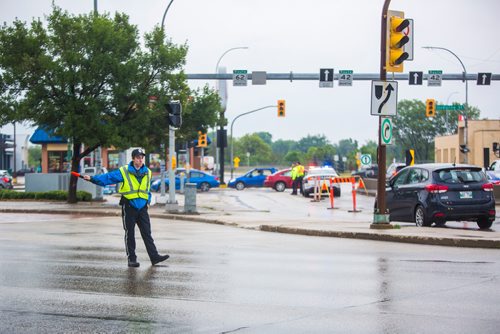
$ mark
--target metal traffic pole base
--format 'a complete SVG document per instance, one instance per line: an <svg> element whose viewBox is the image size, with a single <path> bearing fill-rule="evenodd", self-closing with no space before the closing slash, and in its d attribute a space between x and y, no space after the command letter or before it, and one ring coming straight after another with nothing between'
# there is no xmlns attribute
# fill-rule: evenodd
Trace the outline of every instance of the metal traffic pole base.
<svg viewBox="0 0 500 334"><path fill-rule="evenodd" d="M389 214L386 214L374 213L373 219L373 223L371 224L370 225L370 229L393 229L393 227L390 223L389 218Z"/></svg>

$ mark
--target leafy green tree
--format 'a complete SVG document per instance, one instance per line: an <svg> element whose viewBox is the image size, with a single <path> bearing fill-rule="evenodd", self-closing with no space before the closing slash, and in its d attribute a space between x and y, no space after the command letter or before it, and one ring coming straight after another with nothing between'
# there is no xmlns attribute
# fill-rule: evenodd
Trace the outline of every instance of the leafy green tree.
<svg viewBox="0 0 500 334"><path fill-rule="evenodd" d="M305 154L305 159L304 163L310 163L316 165L325 165L323 164L333 165L334 157L336 150L333 145L327 144L329 145L325 145L317 147L310 147L306 155Z"/></svg>
<svg viewBox="0 0 500 334"><path fill-rule="evenodd" d="M37 167L40 165L41 155L41 147L40 145L36 145L34 146L30 146L28 149L28 166L31 167Z"/></svg>
<svg viewBox="0 0 500 334"><path fill-rule="evenodd" d="M325 135L317 135L313 136L309 135L308 136L303 138L299 140L296 148L303 152L308 152L309 148L314 147L318 147L325 146L329 144L330 144L328 140Z"/></svg>
<svg viewBox="0 0 500 334"><path fill-rule="evenodd" d="M300 161L302 164L306 162L304 162L304 153L303 153L299 151L295 150L289 152L285 155L283 160L288 164L290 165L294 162Z"/></svg>
<svg viewBox="0 0 500 334"><path fill-rule="evenodd" d="M273 155L276 159L276 163L284 163L288 164L292 162L288 156L288 154L295 150L295 147L297 147L297 142L292 140L285 140L279 139L271 144Z"/></svg>
<svg viewBox="0 0 500 334"><path fill-rule="evenodd" d="M400 144L403 150L410 149L414 149L415 153L415 160L419 162L425 162L434 161L434 137L443 135L449 132L456 133L458 124L458 112L449 112L446 119L446 112L438 111L435 117L429 118L425 116L425 104L419 100L404 100L398 103L398 112L397 116L393 118L394 130L393 135L396 142ZM470 119L477 119L480 114L479 110L474 107L468 107L467 114ZM448 123L448 130L446 125Z"/></svg>
<svg viewBox="0 0 500 334"><path fill-rule="evenodd" d="M71 170L76 171L82 158L100 146L114 146L120 148L140 146L150 149L166 142L168 117L164 106L166 101L175 99L186 105L189 92L182 69L187 51L186 45L177 46L166 40L163 30L157 27L150 33L145 34L143 50L139 44L137 27L131 24L127 15L116 13L113 18L106 14L71 15L54 5L53 11L47 18L48 23L46 27L38 20L32 21L30 25L17 20L10 26L4 24L0 30L0 53L1 83L0 94L1 122L30 120L33 124L53 130L55 134L69 139L73 148ZM71 177L68 202L76 202L76 178ZM150 103L150 96L160 97L157 104ZM81 153L83 143L86 149Z"/></svg>
<svg viewBox="0 0 500 334"><path fill-rule="evenodd" d="M361 146L360 151L363 154L370 154L373 160L376 161L378 145L379 144L372 140L369 140L365 145Z"/></svg>
<svg viewBox="0 0 500 334"><path fill-rule="evenodd" d="M272 151L270 145L264 142L260 136L254 133L255 134L248 134L235 141L234 148L234 156L245 157L247 152L250 153L251 160L258 163L268 163L272 161Z"/></svg>
<svg viewBox="0 0 500 334"><path fill-rule="evenodd" d="M335 145L336 149L338 156L339 154L339 159L341 159L345 156L347 158L347 162L345 168L350 169L355 169L356 163L356 154L358 151L358 143L357 141L350 138L348 139L344 139L340 140L336 146Z"/></svg>
<svg viewBox="0 0 500 334"><path fill-rule="evenodd" d="M256 132L256 133L264 142L270 146L272 146L272 134L271 134L268 132Z"/></svg>

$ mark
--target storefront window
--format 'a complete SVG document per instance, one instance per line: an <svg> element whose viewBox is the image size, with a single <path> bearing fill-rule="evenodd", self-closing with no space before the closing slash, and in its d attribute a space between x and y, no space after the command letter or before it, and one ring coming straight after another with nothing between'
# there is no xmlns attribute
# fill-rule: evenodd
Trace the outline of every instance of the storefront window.
<svg viewBox="0 0 500 334"><path fill-rule="evenodd" d="M48 172L51 173L60 173L69 171L70 163L67 159L67 151L49 151L48 154L49 164L49 168Z"/></svg>

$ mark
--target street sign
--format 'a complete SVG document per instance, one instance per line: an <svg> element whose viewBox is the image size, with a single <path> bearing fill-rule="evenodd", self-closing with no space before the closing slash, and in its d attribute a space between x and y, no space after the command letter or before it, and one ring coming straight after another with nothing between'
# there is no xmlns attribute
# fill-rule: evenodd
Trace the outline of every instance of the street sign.
<svg viewBox="0 0 500 334"><path fill-rule="evenodd" d="M389 145L393 144L392 141L393 137L392 132L393 132L392 119L388 117L382 117L381 122L381 127L380 131L381 139L381 144L384 145Z"/></svg>
<svg viewBox="0 0 500 334"><path fill-rule="evenodd" d="M370 166L372 162L372 160L371 155L367 154L362 154L360 158L360 161L363 166Z"/></svg>
<svg viewBox="0 0 500 334"><path fill-rule="evenodd" d="M371 106L371 115L379 116L396 115L397 113L397 91L398 83L395 81L372 81Z"/></svg>
<svg viewBox="0 0 500 334"><path fill-rule="evenodd" d="M417 71L411 72L410 70L409 75L409 85L422 85L423 79L423 72L421 71Z"/></svg>
<svg viewBox="0 0 500 334"><path fill-rule="evenodd" d="M464 105L460 104L456 104L454 105L436 105L436 110L465 110L465 109Z"/></svg>
<svg viewBox="0 0 500 334"><path fill-rule="evenodd" d="M442 80L442 70L429 70L428 74L427 83L428 81L428 86L434 87L441 86Z"/></svg>
<svg viewBox="0 0 500 334"><path fill-rule="evenodd" d="M477 81L477 85L490 85L491 83L491 79L492 73L491 73L482 72L478 73Z"/></svg>
<svg viewBox="0 0 500 334"><path fill-rule="evenodd" d="M266 85L267 79L267 72L265 71L253 71L252 74L252 85Z"/></svg>
<svg viewBox="0 0 500 334"><path fill-rule="evenodd" d="M323 68L321 69L320 70L320 76L319 87L321 88L325 87L332 88L333 86L334 73L334 69L332 68Z"/></svg>
<svg viewBox="0 0 500 334"><path fill-rule="evenodd" d="M338 83L339 86L352 86L353 80L353 71L351 70L339 70L339 74Z"/></svg>
<svg viewBox="0 0 500 334"><path fill-rule="evenodd" d="M248 74L247 70L233 70L233 86L247 86Z"/></svg>

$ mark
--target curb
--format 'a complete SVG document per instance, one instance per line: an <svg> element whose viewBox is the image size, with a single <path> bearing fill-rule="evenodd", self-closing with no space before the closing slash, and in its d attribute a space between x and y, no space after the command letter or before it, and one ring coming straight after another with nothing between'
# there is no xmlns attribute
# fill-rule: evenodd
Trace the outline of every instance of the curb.
<svg viewBox="0 0 500 334"><path fill-rule="evenodd" d="M392 235L375 230L371 233L365 232L357 232L335 231L317 230L269 225L261 225L256 228L251 228L232 222L227 222L216 219L204 218L197 215L184 214L150 213L150 218L167 219L178 221L186 221L212 224L249 229L258 230L265 232L270 232L312 236L342 238L405 243L455 247L477 248L500 249L500 240L463 239L440 237L426 237L406 235ZM24 213L47 214L69 214L91 216L112 216L116 217L121 215L121 211L114 209L101 209L97 210L77 209L14 209L2 208L0 212L7 213Z"/></svg>

